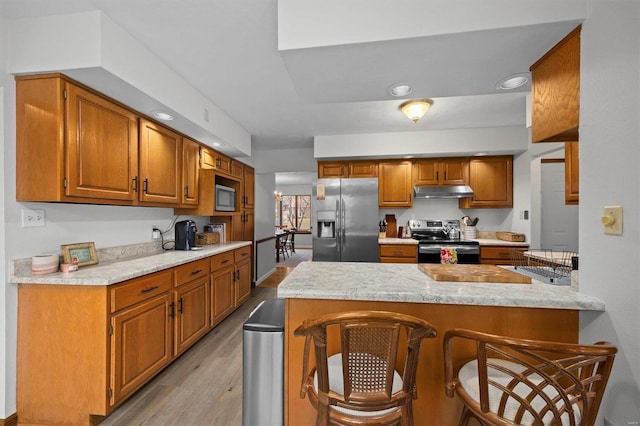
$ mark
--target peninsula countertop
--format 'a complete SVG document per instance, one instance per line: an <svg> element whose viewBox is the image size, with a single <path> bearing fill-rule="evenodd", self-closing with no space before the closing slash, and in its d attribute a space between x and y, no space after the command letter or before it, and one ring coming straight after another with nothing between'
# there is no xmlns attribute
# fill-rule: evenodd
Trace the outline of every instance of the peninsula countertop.
<svg viewBox="0 0 640 426"><path fill-rule="evenodd" d="M278 287L278 297L288 298L353 300L467 305L544 308L559 309L605 311L605 304L602 300L577 292L569 286L550 285L533 279L531 284L477 283L473 282L443 282L434 280L418 269L418 264L402 264L331 262L301 262L284 280Z"/></svg>
<svg viewBox="0 0 640 426"><path fill-rule="evenodd" d="M29 263L25 269L26 262L15 260L10 263L10 283L34 284L67 285L110 285L201 259L232 250L251 245L249 241L237 241L203 246L202 250L190 251L170 250L154 254L127 259L120 259L83 267L74 272L64 273L60 272L44 275L32 275Z"/></svg>

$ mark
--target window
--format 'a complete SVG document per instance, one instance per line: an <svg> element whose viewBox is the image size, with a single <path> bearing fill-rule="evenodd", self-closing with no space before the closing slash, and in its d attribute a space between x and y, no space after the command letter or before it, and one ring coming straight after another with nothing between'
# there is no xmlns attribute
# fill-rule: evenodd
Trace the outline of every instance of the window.
<svg viewBox="0 0 640 426"><path fill-rule="evenodd" d="M276 227L295 228L300 231L310 231L311 205L311 195L284 195L276 197L275 204Z"/></svg>

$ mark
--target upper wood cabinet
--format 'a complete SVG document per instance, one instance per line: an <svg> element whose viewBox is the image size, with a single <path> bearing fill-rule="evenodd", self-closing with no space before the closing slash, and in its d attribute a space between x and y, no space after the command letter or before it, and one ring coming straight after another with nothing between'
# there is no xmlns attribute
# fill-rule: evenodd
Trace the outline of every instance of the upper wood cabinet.
<svg viewBox="0 0 640 426"><path fill-rule="evenodd" d="M378 162L379 188L378 203L380 207L412 207L413 203L412 191L413 187L412 182L412 165L411 161L395 160L384 160Z"/></svg>
<svg viewBox="0 0 640 426"><path fill-rule="evenodd" d="M190 206L198 205L199 198L198 194L199 188L199 171L200 145L201 144L183 137L182 146L182 204Z"/></svg>
<svg viewBox="0 0 640 426"><path fill-rule="evenodd" d="M578 142L565 142L565 204L570 205L579 204L579 146Z"/></svg>
<svg viewBox="0 0 640 426"><path fill-rule="evenodd" d="M459 208L509 208L513 207L513 156L489 156L487 157L477 157L469 159L469 186L474 190L474 196L459 199Z"/></svg>
<svg viewBox="0 0 640 426"><path fill-rule="evenodd" d="M378 161L374 160L359 160L357 161L327 162L318 162L318 178L363 178L378 177Z"/></svg>
<svg viewBox="0 0 640 426"><path fill-rule="evenodd" d="M203 147L201 151L201 156L200 167L204 169L215 169L217 174L238 179L238 180L242 178L242 164L210 148Z"/></svg>
<svg viewBox="0 0 640 426"><path fill-rule="evenodd" d="M578 140L579 113L580 71L580 36L581 26L579 26L530 67L532 78L532 142L561 142Z"/></svg>
<svg viewBox="0 0 640 426"><path fill-rule="evenodd" d="M182 152L182 139L180 135L170 130L145 119L140 119L139 127L140 131L139 167L141 188L140 200L145 201L169 204L180 204L182 192L181 188Z"/></svg>
<svg viewBox="0 0 640 426"><path fill-rule="evenodd" d="M255 206L255 172L253 168L248 166L244 166L243 173L243 207L246 209L253 209Z"/></svg>
<svg viewBox="0 0 640 426"><path fill-rule="evenodd" d="M133 112L90 91L71 83L59 75L51 75L16 77L16 200L21 201L53 201L99 203L133 204L137 198L135 183L138 171L138 142L137 117Z"/></svg>
<svg viewBox="0 0 640 426"><path fill-rule="evenodd" d="M413 177L415 185L466 185L468 181L468 172L469 164L467 158L431 158L429 159L423 159L415 160L413 168Z"/></svg>

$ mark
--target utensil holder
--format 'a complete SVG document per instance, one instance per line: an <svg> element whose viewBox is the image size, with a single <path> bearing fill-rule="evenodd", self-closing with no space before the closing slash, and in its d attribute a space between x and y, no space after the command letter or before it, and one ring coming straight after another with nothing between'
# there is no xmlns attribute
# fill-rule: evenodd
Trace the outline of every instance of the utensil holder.
<svg viewBox="0 0 640 426"><path fill-rule="evenodd" d="M476 239L477 237L477 230L476 226L465 226L464 229L463 233L464 235L464 239L470 240L471 239Z"/></svg>

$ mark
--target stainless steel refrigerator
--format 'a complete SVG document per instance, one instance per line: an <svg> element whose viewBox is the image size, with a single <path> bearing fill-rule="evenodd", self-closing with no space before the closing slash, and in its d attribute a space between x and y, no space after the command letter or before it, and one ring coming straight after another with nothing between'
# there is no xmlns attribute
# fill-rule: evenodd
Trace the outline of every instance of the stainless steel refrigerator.
<svg viewBox="0 0 640 426"><path fill-rule="evenodd" d="M358 178L356 179L318 179L313 181L311 202L312 206L312 261L378 262L378 236L379 232L378 221L378 178Z"/></svg>

